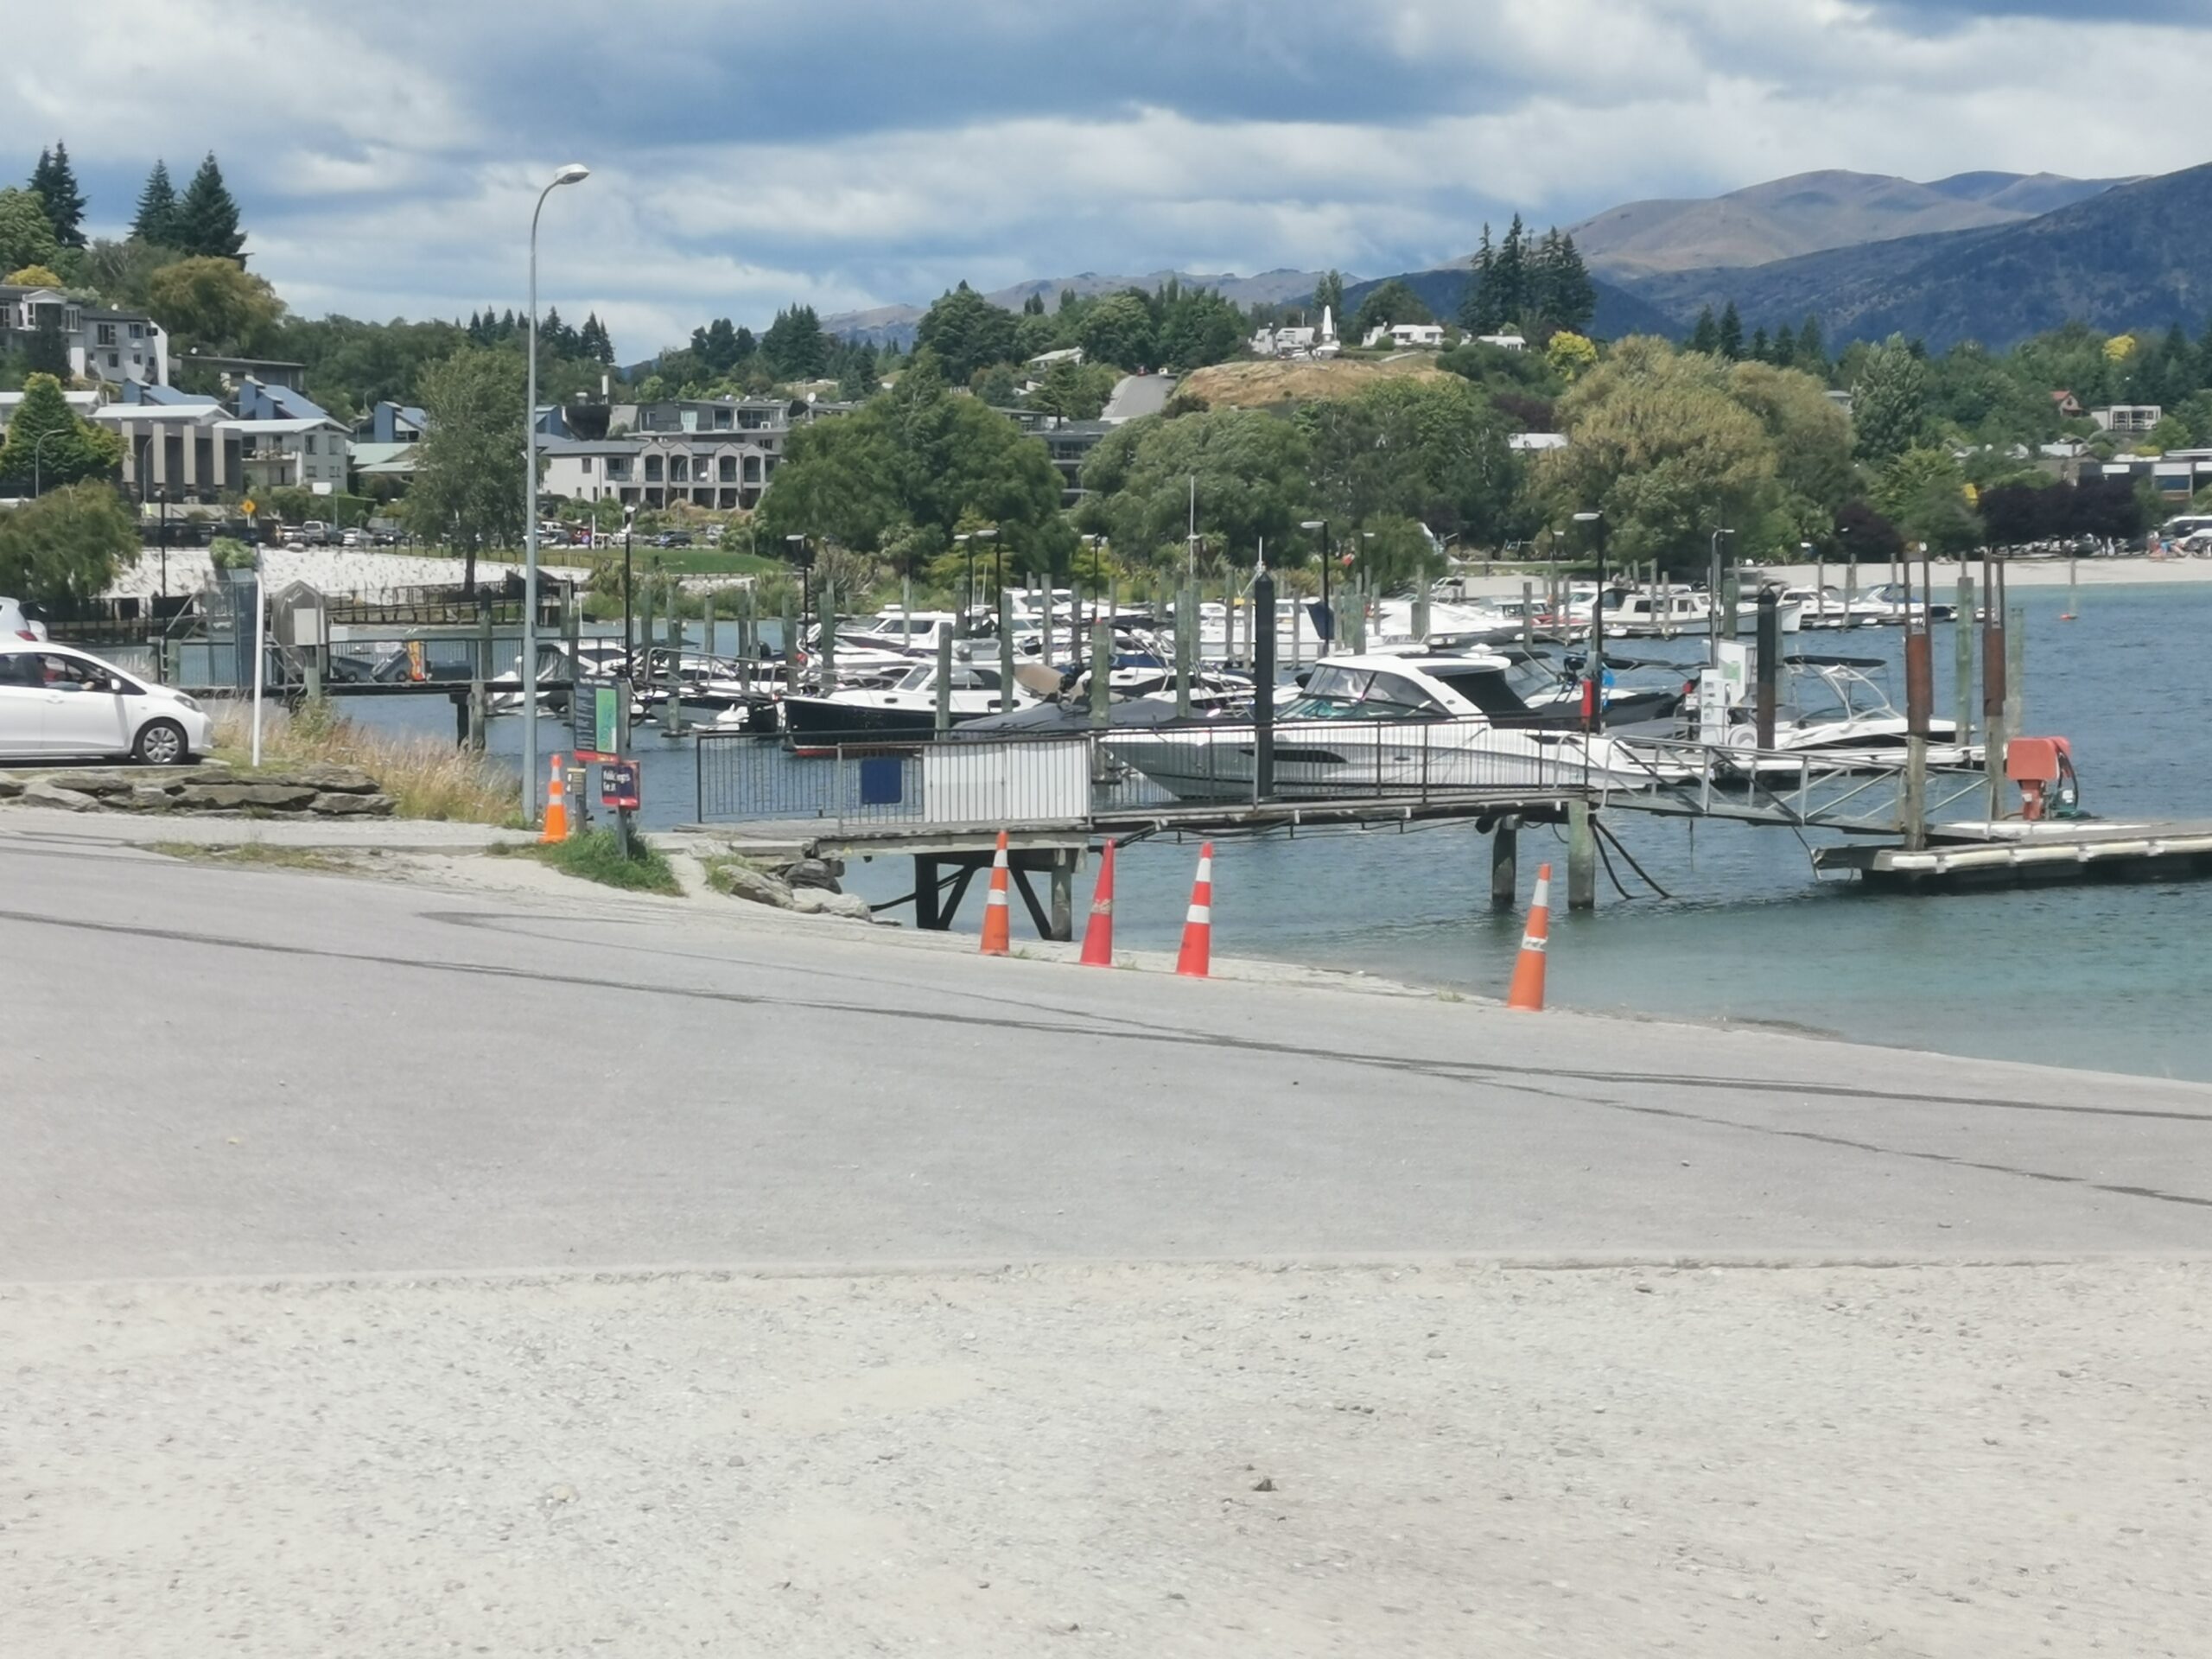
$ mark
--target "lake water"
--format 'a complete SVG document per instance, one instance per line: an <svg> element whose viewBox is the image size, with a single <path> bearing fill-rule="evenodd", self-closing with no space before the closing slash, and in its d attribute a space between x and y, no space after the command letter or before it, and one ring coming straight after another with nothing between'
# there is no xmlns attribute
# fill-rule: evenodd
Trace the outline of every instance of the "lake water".
<svg viewBox="0 0 2212 1659"><path fill-rule="evenodd" d="M2212 1081L2212 883L2104 885L1916 898L1870 893L1843 880L1815 882L1803 847L1789 830L1669 820L1618 811L1608 824L1669 896L1619 899L1602 871L1596 912L1554 916L1548 973L1554 1005L1779 1023L1869 1042ZM1489 909L1489 842L1465 825L1217 842L1214 900L1216 950L1368 970L1391 978L1503 995L1518 944L1522 918ZM2064 589L2015 589L2027 616L2027 729L2072 738L2087 809L2095 815L2212 817L2212 676L2193 653L2212 631L2212 590L2145 586L2084 589L2079 620L2062 623ZM1127 948L1173 950L1179 935L1197 849L1170 842L1133 845L1120 855L1116 940ZM692 750L644 735L646 826L687 823L695 814ZM441 699L356 702L356 717L448 734L452 712ZM901 859L853 865L845 885L880 902L910 890L912 864ZM1898 630L1802 636L1802 648L1898 658ZM1541 861L1566 861L1563 839L1537 826L1521 832L1523 896ZM1952 708L1950 629L1938 626L1935 639L1938 711ZM518 723L495 722L494 746L518 751ZM981 912L976 891L959 922L972 932ZM544 746L566 745L565 728L548 720ZM1077 889L1078 925L1090 893L1088 872Z"/></svg>

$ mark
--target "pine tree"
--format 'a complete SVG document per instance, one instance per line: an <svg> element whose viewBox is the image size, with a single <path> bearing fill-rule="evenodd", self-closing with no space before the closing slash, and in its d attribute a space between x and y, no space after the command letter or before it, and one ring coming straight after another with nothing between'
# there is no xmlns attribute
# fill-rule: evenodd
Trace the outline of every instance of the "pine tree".
<svg viewBox="0 0 2212 1659"><path fill-rule="evenodd" d="M1772 361L1772 347L1766 328L1762 325L1755 329L1750 343L1749 354L1751 360L1764 363Z"/></svg>
<svg viewBox="0 0 2212 1659"><path fill-rule="evenodd" d="M1777 366L1786 367L1794 366L1797 357L1797 345L1796 334L1789 324L1783 323L1775 334L1771 348L1771 360Z"/></svg>
<svg viewBox="0 0 2212 1659"><path fill-rule="evenodd" d="M189 255L233 259L243 264L244 233L240 231L238 207L228 190L213 151L207 154L177 205L175 215L176 246Z"/></svg>
<svg viewBox="0 0 2212 1659"><path fill-rule="evenodd" d="M1718 343L1719 353L1731 360L1738 360L1744 356L1744 338L1741 320L1735 304L1732 299L1725 307L1718 323Z"/></svg>
<svg viewBox="0 0 2212 1659"><path fill-rule="evenodd" d="M1525 230L1520 215L1516 212L1493 261L1491 277L1496 291L1495 304L1485 304L1501 324L1523 324L1530 308L1530 258Z"/></svg>
<svg viewBox="0 0 2212 1659"><path fill-rule="evenodd" d="M1596 308L1595 288L1571 237L1552 227L1537 244L1530 276L1530 308L1547 331L1586 332Z"/></svg>
<svg viewBox="0 0 2212 1659"><path fill-rule="evenodd" d="M1687 343L1689 351L1707 355L1719 355L1720 348L1719 330L1712 308L1708 304L1702 310Z"/></svg>
<svg viewBox="0 0 2212 1659"><path fill-rule="evenodd" d="M86 203L75 181L65 144L58 141L51 151L42 149L29 181L29 188L40 195L58 244L64 248L83 248L86 242L81 228Z"/></svg>
<svg viewBox="0 0 2212 1659"><path fill-rule="evenodd" d="M130 235L139 241L162 245L172 245L176 233L177 198L164 162L157 159L140 194Z"/></svg>
<svg viewBox="0 0 2212 1659"><path fill-rule="evenodd" d="M1478 335L1497 333L1497 320L1493 310L1495 297L1494 277L1496 257L1488 222L1484 223L1471 276L1461 302L1458 319L1464 333Z"/></svg>
<svg viewBox="0 0 2212 1659"><path fill-rule="evenodd" d="M1342 327L1344 311L1344 284L1341 273L1332 268L1318 281L1313 297L1313 308L1317 314L1325 309L1332 311L1338 325Z"/></svg>

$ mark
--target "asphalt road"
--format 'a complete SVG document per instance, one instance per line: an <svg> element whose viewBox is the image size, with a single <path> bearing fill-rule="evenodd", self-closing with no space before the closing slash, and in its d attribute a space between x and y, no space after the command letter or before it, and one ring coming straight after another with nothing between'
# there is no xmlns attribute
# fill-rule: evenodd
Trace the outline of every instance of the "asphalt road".
<svg viewBox="0 0 2212 1659"><path fill-rule="evenodd" d="M300 1654L733 1655L833 1659L862 1652L1344 1656L2197 1653L2212 1618L2212 1471L2202 1432L2212 1089L1911 1056L1786 1036L1503 1012L1427 997L975 958L956 944L709 904L620 899L502 863L512 893L179 861L0 813L0 1345L10 1387L0 1423L0 1647L56 1659L293 1659Z"/></svg>
<svg viewBox="0 0 2212 1659"><path fill-rule="evenodd" d="M478 896L308 873L201 868L126 849L0 836L0 996L11 1058L0 1115L13 1155L0 1163L0 1280L632 1266L1196 1258L1847 1253L1908 1257L2196 1249L2212 1235L2212 1089L1907 1054L1788 1036L1554 1014L1532 1019L1465 1003L976 958L950 944L817 922L572 893Z"/></svg>

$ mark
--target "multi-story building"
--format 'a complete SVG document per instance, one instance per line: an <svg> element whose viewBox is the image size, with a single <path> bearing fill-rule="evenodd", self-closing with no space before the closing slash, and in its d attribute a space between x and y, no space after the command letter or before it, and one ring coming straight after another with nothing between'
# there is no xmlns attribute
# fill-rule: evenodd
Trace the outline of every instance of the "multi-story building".
<svg viewBox="0 0 2212 1659"><path fill-rule="evenodd" d="M50 288L0 284L0 353L26 352L41 334L49 332L59 337L72 378L105 382L118 386L130 383L167 385L167 334L144 314L109 309Z"/></svg>
<svg viewBox="0 0 2212 1659"><path fill-rule="evenodd" d="M721 512L756 506L780 462L791 429L843 410L843 405L778 398L677 399L610 406L607 438L587 441L553 435L540 439L544 493L584 501L613 499L626 505L655 509L683 504Z"/></svg>

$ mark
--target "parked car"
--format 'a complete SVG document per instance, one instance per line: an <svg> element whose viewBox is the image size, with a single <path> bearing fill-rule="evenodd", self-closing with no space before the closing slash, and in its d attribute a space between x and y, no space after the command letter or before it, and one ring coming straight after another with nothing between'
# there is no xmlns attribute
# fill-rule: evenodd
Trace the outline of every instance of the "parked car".
<svg viewBox="0 0 2212 1659"><path fill-rule="evenodd" d="M359 528L349 528L342 532L340 545L346 549L355 549L367 545L366 533Z"/></svg>
<svg viewBox="0 0 2212 1659"><path fill-rule="evenodd" d="M182 693L140 678L100 658L68 646L0 637L0 760L124 757L154 766L185 763L212 742L212 721L195 700Z"/></svg>
<svg viewBox="0 0 2212 1659"><path fill-rule="evenodd" d="M10 598L0 597L0 639L26 641L44 641L48 636L44 623L29 615L22 602Z"/></svg>
<svg viewBox="0 0 2212 1659"><path fill-rule="evenodd" d="M690 547L693 543L693 538L688 531L664 531L654 537L653 545L661 548Z"/></svg>

